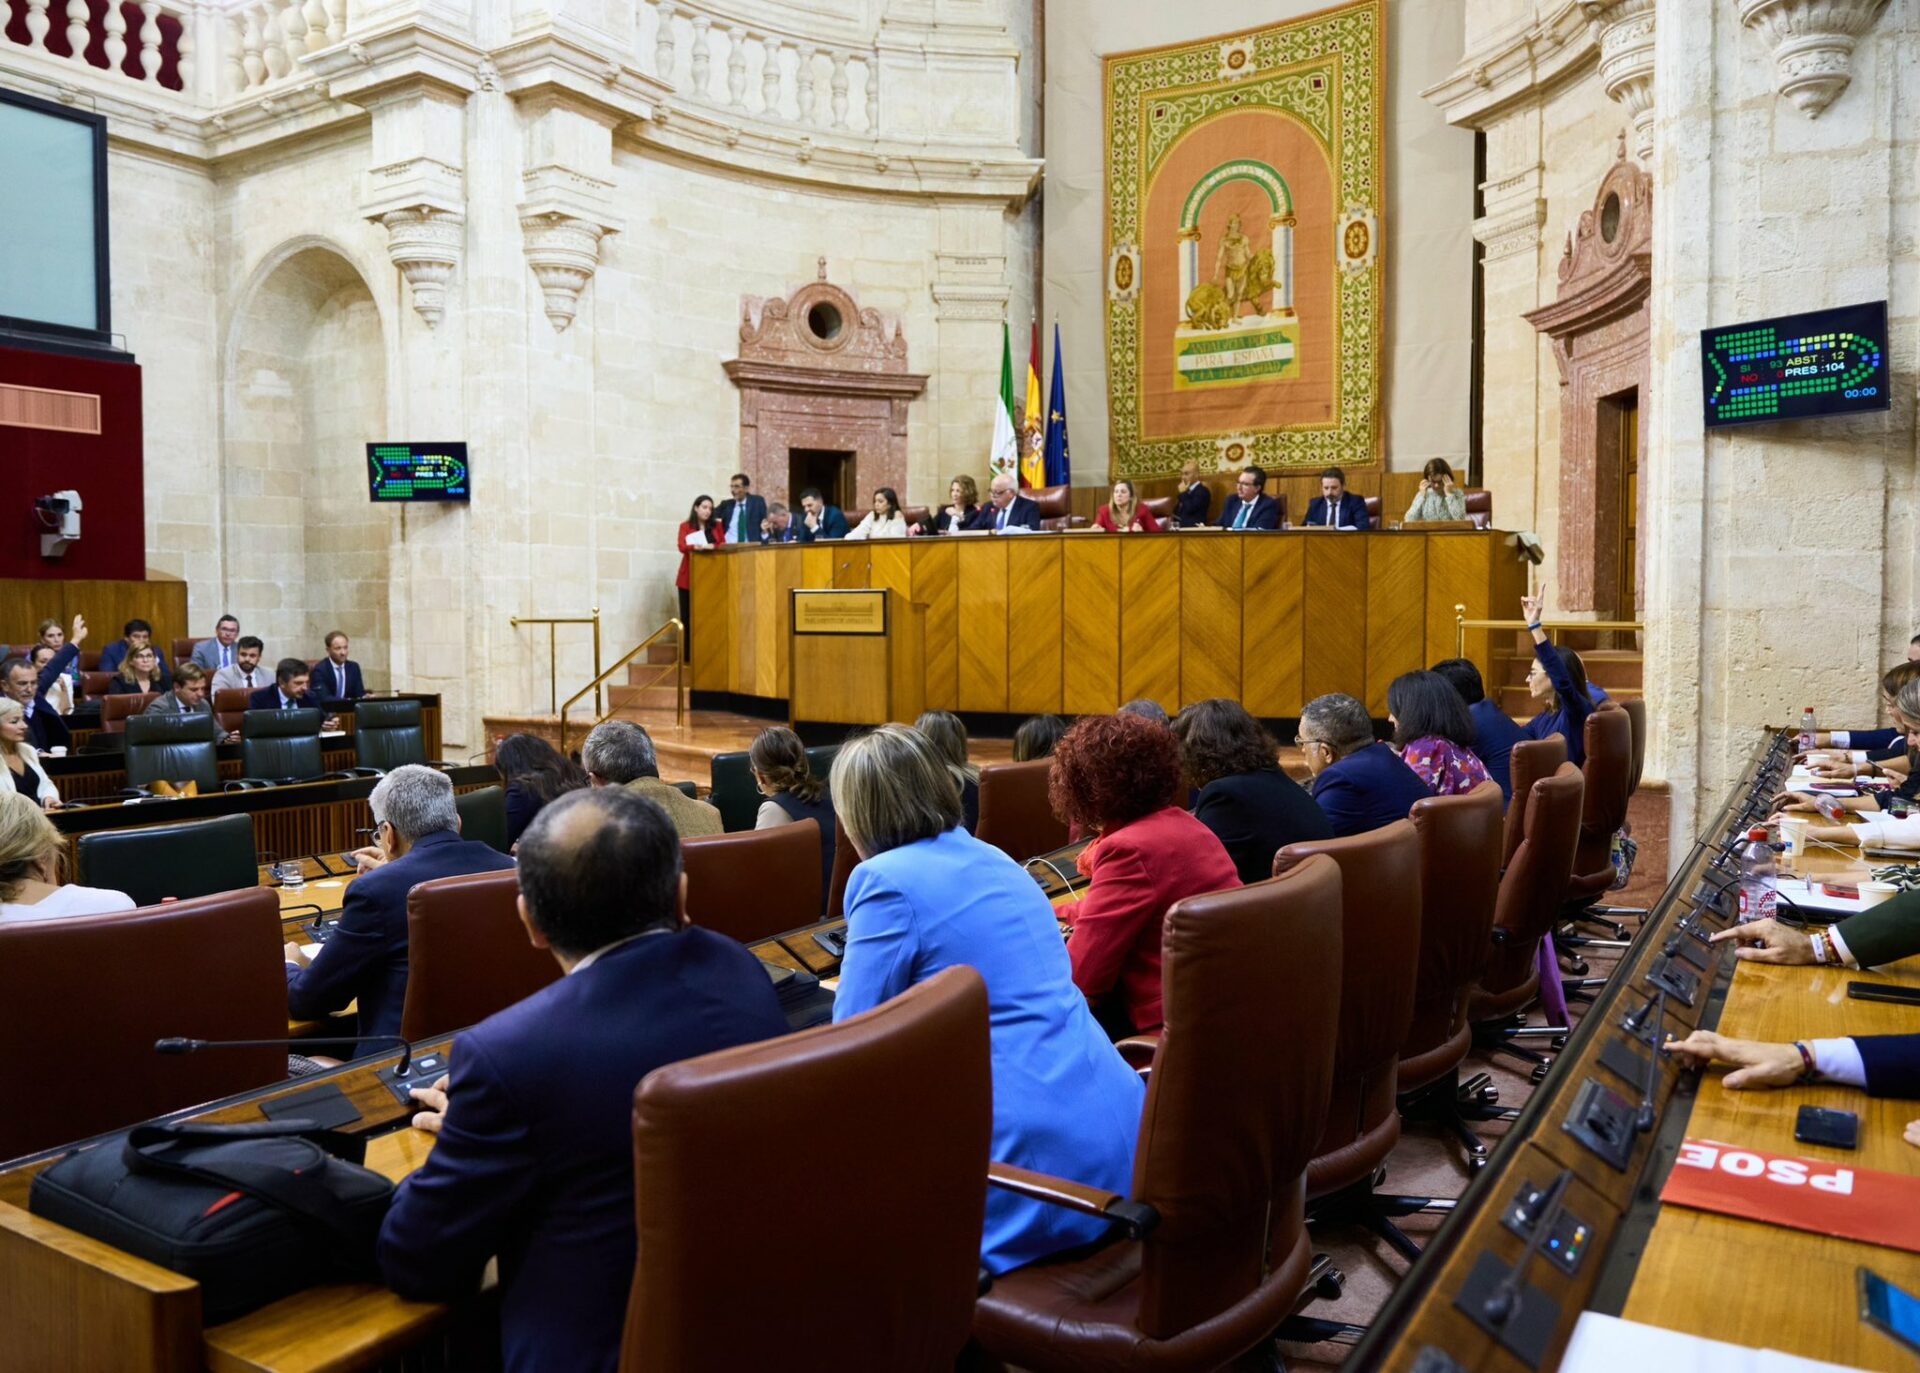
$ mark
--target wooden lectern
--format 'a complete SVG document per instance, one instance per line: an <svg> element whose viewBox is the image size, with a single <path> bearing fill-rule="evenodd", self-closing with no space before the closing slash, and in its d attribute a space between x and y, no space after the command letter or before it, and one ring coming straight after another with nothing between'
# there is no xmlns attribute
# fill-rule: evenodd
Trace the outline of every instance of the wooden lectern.
<svg viewBox="0 0 1920 1373"><path fill-rule="evenodd" d="M923 628L925 609L892 589L811 589L791 589L789 721L874 725L890 722L911 723L923 711L925 702Z"/></svg>

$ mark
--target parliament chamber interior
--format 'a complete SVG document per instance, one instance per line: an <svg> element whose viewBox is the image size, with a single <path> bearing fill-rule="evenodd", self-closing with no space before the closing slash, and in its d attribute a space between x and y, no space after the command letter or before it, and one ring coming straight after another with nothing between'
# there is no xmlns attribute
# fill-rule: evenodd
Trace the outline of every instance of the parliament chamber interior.
<svg viewBox="0 0 1920 1373"><path fill-rule="evenodd" d="M0 49L0 463L11 479L0 586L0 1373L736 1373L740 1370L1334 1370L1389 1373L1914 1369L1920 1358L1920 457L1912 392L1920 319L1916 5L1903 0L1263 0L1212 8L1129 0L412 0L9 0Z"/></svg>

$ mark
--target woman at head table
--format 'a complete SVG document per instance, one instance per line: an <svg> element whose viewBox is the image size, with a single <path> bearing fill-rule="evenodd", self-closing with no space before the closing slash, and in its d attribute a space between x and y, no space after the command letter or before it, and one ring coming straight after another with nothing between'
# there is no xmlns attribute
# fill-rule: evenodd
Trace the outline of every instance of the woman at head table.
<svg viewBox="0 0 1920 1373"><path fill-rule="evenodd" d="M908 537L908 524L902 511L897 493L892 487L881 487L874 490L870 512L846 536L850 541L877 538Z"/></svg>
<svg viewBox="0 0 1920 1373"><path fill-rule="evenodd" d="M1140 503L1131 480L1122 478L1114 482L1109 503L1100 507L1095 522L1097 527L1108 532L1159 532L1161 527L1153 514Z"/></svg>
<svg viewBox="0 0 1920 1373"><path fill-rule="evenodd" d="M1421 483L1402 523L1461 521L1466 519L1465 494L1455 484L1455 475L1445 459L1433 458L1423 468Z"/></svg>

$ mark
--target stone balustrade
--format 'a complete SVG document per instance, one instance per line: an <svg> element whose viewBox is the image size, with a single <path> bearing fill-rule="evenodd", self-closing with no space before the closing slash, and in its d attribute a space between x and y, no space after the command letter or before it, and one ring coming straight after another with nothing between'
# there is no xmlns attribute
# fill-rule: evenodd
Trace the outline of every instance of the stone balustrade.
<svg viewBox="0 0 1920 1373"><path fill-rule="evenodd" d="M342 41L346 31L346 0L256 0L225 11L222 94L233 97L270 85L297 73L300 57Z"/></svg>
<svg viewBox="0 0 1920 1373"><path fill-rule="evenodd" d="M641 28L640 55L658 79L672 84L681 96L726 111L803 131L814 129L883 138L878 55L873 46L859 46L776 27L763 20L734 17L718 6L681 0L647 0L643 7L651 19Z"/></svg>
<svg viewBox="0 0 1920 1373"><path fill-rule="evenodd" d="M86 0L25 0L24 41L9 30L7 39L30 50L71 64L115 74L150 87L175 91L192 88L199 35L193 6L173 0L109 3L95 16Z"/></svg>

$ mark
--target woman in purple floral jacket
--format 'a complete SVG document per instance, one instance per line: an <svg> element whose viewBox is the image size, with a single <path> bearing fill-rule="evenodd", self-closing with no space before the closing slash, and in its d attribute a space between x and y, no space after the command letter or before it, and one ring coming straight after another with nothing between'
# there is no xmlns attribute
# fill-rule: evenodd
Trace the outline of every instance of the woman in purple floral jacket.
<svg viewBox="0 0 1920 1373"><path fill-rule="evenodd" d="M1471 749L1476 730L1462 698L1446 679L1429 670L1405 673L1391 683L1388 693L1389 719L1394 728L1392 743L1406 763L1436 795L1461 795L1490 780L1486 767Z"/></svg>

